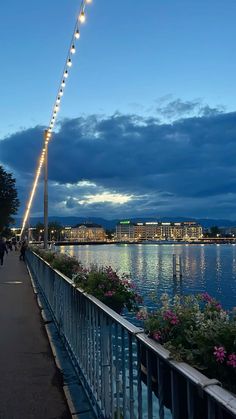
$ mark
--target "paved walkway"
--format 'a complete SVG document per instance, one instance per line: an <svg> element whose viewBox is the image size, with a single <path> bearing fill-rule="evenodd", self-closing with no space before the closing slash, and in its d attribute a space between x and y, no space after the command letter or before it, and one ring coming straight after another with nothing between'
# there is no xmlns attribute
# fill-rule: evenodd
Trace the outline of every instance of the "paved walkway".
<svg viewBox="0 0 236 419"><path fill-rule="evenodd" d="M0 267L0 419L66 419L71 418L63 392L60 374L56 368L40 313L25 264L19 261L19 252L12 251L5 255L4 265Z"/></svg>

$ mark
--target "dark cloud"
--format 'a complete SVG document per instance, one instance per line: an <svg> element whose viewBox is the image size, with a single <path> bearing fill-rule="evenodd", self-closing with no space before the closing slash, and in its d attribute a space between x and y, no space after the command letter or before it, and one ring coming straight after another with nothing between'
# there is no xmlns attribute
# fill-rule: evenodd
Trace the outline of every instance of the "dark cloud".
<svg viewBox="0 0 236 419"><path fill-rule="evenodd" d="M177 99L169 101L170 98L168 96L161 99L160 100L158 105L156 109L157 114L160 115L166 119L170 120L174 120L191 115L204 116L208 117L216 115L223 112L225 110L224 107L220 105L212 109L209 105L204 105L201 99L197 99L190 101L184 101L180 99ZM168 102L165 104L166 100Z"/></svg>
<svg viewBox="0 0 236 419"><path fill-rule="evenodd" d="M167 118L171 118L182 117L183 115L187 115L191 113L197 109L201 106L201 102L200 100L188 101L183 101L179 99L177 99L167 103L164 107L159 105L156 109L157 113Z"/></svg>
<svg viewBox="0 0 236 419"><path fill-rule="evenodd" d="M171 116L189 113L196 111L202 115L177 120L171 123L161 123L157 118L151 117L146 118L135 115L125 115L117 113L109 117L94 116L63 120L50 145L49 159L50 163L49 174L51 181L50 195L52 211L58 214L66 212L75 214L83 210L91 215L116 216L122 213L126 215L158 215L173 214L195 216L228 217L234 219L236 182L235 153L236 129L236 113L224 113L218 108L203 107L200 101L186 102L175 100L162 107L162 113ZM25 199L25 183L29 187L30 174L34 172L42 141L43 127L36 127L33 129L25 130L0 141L0 160L9 166L17 173L22 185L22 195ZM124 195L128 197L127 202L118 203L115 198ZM96 195L104 197L104 201L90 198ZM80 181L87 180L94 184Z"/></svg>

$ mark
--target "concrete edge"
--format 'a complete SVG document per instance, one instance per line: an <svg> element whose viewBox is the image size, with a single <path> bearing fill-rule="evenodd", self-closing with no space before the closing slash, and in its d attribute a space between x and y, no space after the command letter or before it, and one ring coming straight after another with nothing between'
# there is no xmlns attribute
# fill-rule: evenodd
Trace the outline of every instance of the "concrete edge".
<svg viewBox="0 0 236 419"><path fill-rule="evenodd" d="M53 339L49 328L47 324L45 324L45 327L48 338L51 348L54 358L56 366L61 373L63 374L63 366L60 361L57 353L57 349L53 342ZM67 403L71 416L73 416L73 418L76 411L76 407L74 402L73 401L72 396L70 390L70 386L68 385L63 384L63 391L65 395Z"/></svg>
<svg viewBox="0 0 236 419"><path fill-rule="evenodd" d="M56 367L60 372L64 376L63 372L64 368L61 362L58 353L59 350L54 343L52 335L49 328L48 323L53 323L52 319L47 316L48 310L45 310L39 292L29 268L27 262L26 264L27 270L29 275L34 294L36 295L36 300L38 305L40 309L41 315L47 335L50 346ZM95 419L95 416L92 410L84 411L79 412L78 407L74 401L70 383L65 383L64 378L63 381L64 383L62 387L71 417L74 419ZM77 387L82 387L78 380ZM57 327L54 325L55 329ZM89 414L87 416L86 412Z"/></svg>

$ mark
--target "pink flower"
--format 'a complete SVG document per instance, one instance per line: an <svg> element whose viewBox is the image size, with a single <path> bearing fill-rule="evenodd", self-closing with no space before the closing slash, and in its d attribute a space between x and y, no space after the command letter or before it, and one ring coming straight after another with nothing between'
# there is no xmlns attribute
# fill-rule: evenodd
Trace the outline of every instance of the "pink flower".
<svg viewBox="0 0 236 419"><path fill-rule="evenodd" d="M172 325L176 325L180 322L179 321L176 315L173 315L173 316L170 322Z"/></svg>
<svg viewBox="0 0 236 419"><path fill-rule="evenodd" d="M232 366L234 368L236 368L236 354L234 353L233 353L229 355L228 358L227 365Z"/></svg>
<svg viewBox="0 0 236 419"><path fill-rule="evenodd" d="M210 302L212 302L212 297L206 292L202 294L202 297L203 301Z"/></svg>
<svg viewBox="0 0 236 419"><path fill-rule="evenodd" d="M148 317L147 311L143 309L142 309L136 314L136 318L139 320L146 320Z"/></svg>
<svg viewBox="0 0 236 419"><path fill-rule="evenodd" d="M214 349L215 351L213 353L215 357L217 362L222 363L223 363L223 362L225 358L226 354L225 348L223 346L219 347L215 346Z"/></svg>
<svg viewBox="0 0 236 419"><path fill-rule="evenodd" d="M215 308L217 310L221 310L222 308L221 304L220 303L216 303Z"/></svg>
<svg viewBox="0 0 236 419"><path fill-rule="evenodd" d="M175 314L175 313L170 310L168 310L163 313L163 319L166 320L171 321L169 322L173 325L177 325L179 322L179 320Z"/></svg>
<svg viewBox="0 0 236 419"><path fill-rule="evenodd" d="M158 341L161 339L161 335L160 331L155 331L157 332L154 332L152 336L153 338L154 339Z"/></svg>
<svg viewBox="0 0 236 419"><path fill-rule="evenodd" d="M173 314L175 314L170 310L168 310L164 312L163 315L164 320L168 320L172 319Z"/></svg>
<svg viewBox="0 0 236 419"><path fill-rule="evenodd" d="M107 291L104 295L104 296L111 297L114 295L114 291Z"/></svg>
<svg viewBox="0 0 236 419"><path fill-rule="evenodd" d="M125 285L129 286L130 284L128 280L127 279L123 279L125 280L122 280L122 284Z"/></svg>

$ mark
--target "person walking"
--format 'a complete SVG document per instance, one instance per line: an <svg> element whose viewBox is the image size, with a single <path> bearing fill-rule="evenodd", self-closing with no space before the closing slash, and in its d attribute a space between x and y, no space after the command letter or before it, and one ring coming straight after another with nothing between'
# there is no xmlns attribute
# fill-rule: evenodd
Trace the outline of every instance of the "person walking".
<svg viewBox="0 0 236 419"><path fill-rule="evenodd" d="M13 246L15 251L17 251L17 241L15 237L13 237L12 240L12 246Z"/></svg>
<svg viewBox="0 0 236 419"><path fill-rule="evenodd" d="M25 253L27 248L27 244L26 240L23 240L23 241L20 248L20 254L19 259L25 261Z"/></svg>
<svg viewBox="0 0 236 419"><path fill-rule="evenodd" d="M0 237L0 263L2 267L3 263L5 251L7 254L8 252L5 241L1 238L3 237Z"/></svg>

